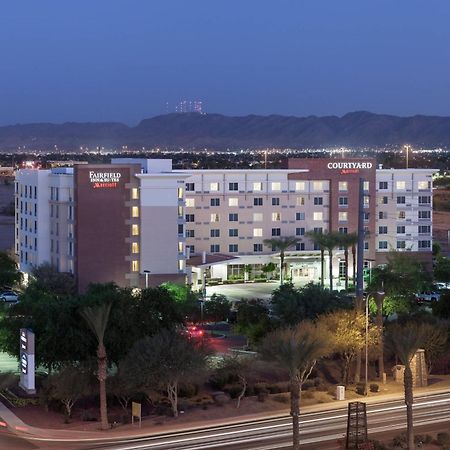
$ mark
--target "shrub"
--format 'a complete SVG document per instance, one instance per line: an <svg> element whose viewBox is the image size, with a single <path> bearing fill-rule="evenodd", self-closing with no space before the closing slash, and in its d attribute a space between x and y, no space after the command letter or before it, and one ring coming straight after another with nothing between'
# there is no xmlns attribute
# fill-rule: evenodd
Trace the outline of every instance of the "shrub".
<svg viewBox="0 0 450 450"><path fill-rule="evenodd" d="M355 390L357 394L361 395L365 395L366 387L365 388L365 383L358 383Z"/></svg>
<svg viewBox="0 0 450 450"><path fill-rule="evenodd" d="M370 384L370 392L379 392L379 385L375 383L371 383L373 384Z"/></svg>
<svg viewBox="0 0 450 450"><path fill-rule="evenodd" d="M190 383L186 383L181 385L179 391L179 397L191 398L192 397L198 394L198 386L195 384Z"/></svg>
<svg viewBox="0 0 450 450"><path fill-rule="evenodd" d="M242 391L242 386L240 385L231 385L224 388L224 391L228 393L231 398L234 399L238 398Z"/></svg>
<svg viewBox="0 0 450 450"><path fill-rule="evenodd" d="M267 388L270 394L277 394L281 392L281 391L280 387L276 384L271 384L267 386Z"/></svg>

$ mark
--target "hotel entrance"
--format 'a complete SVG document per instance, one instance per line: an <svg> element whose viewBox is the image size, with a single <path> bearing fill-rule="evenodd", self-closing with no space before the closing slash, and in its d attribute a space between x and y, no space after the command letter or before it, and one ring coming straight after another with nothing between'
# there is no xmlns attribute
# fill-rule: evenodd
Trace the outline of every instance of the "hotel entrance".
<svg viewBox="0 0 450 450"><path fill-rule="evenodd" d="M320 282L320 256L312 255L303 257L299 256L295 257L287 258L286 265L287 271L287 275L295 285L305 285L311 282L317 283Z"/></svg>

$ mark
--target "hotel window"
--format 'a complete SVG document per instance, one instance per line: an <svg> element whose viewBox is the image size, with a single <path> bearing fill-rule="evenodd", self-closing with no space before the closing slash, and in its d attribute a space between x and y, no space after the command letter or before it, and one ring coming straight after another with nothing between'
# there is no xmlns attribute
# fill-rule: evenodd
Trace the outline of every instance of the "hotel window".
<svg viewBox="0 0 450 450"><path fill-rule="evenodd" d="M418 229L419 234L430 234L431 232L431 227L428 225L420 225L419 224Z"/></svg>
<svg viewBox="0 0 450 450"><path fill-rule="evenodd" d="M134 200L139 199L139 192L138 188L132 188L131 191L131 198Z"/></svg>
<svg viewBox="0 0 450 450"><path fill-rule="evenodd" d="M272 228L271 233L272 236L281 236L281 229L279 228Z"/></svg>
<svg viewBox="0 0 450 450"><path fill-rule="evenodd" d="M187 255L189 251L189 255L193 255L195 252L195 246L193 245L186 245L186 255Z"/></svg>
<svg viewBox="0 0 450 450"><path fill-rule="evenodd" d="M397 249L405 249L406 247L406 241L400 240L402 241L397 241Z"/></svg>
<svg viewBox="0 0 450 450"><path fill-rule="evenodd" d="M338 187L339 191L344 192L342 191L347 191L348 189L348 182L344 181L340 181L338 185Z"/></svg>
<svg viewBox="0 0 450 450"><path fill-rule="evenodd" d="M369 243L370 242L366 241L364 243L364 251L368 251L369 249Z"/></svg>
<svg viewBox="0 0 450 450"><path fill-rule="evenodd" d="M386 181L380 181L379 184L379 188L380 190L384 190L388 189L388 182Z"/></svg>
<svg viewBox="0 0 450 450"><path fill-rule="evenodd" d="M211 198L210 201L210 206L220 206L220 198Z"/></svg>
<svg viewBox="0 0 450 450"><path fill-rule="evenodd" d="M262 222L263 220L263 214L261 213L253 213L253 222Z"/></svg>
<svg viewBox="0 0 450 450"><path fill-rule="evenodd" d="M378 234L388 234L388 227L386 226L379 226Z"/></svg>
<svg viewBox="0 0 450 450"><path fill-rule="evenodd" d="M419 198L418 200L419 204L430 204L431 202L431 197L429 196L419 196Z"/></svg>
<svg viewBox="0 0 450 450"><path fill-rule="evenodd" d="M348 197L339 197L339 205L340 207L344 207L348 206Z"/></svg>
<svg viewBox="0 0 450 450"><path fill-rule="evenodd" d="M139 253L139 244L137 242L133 242L131 247L133 255L134 254Z"/></svg>
<svg viewBox="0 0 450 450"><path fill-rule="evenodd" d="M238 214L236 213L230 213L229 216L229 221L232 221L237 222L238 220Z"/></svg>
<svg viewBox="0 0 450 450"><path fill-rule="evenodd" d="M137 260L133 260L131 264L131 268L132 272L138 272L139 270L139 261Z"/></svg>
<svg viewBox="0 0 450 450"><path fill-rule="evenodd" d="M218 229L211 229L210 232L210 237L220 237L220 230Z"/></svg>
<svg viewBox="0 0 450 450"><path fill-rule="evenodd" d="M195 184L193 183L186 183L185 186L186 191L194 191L195 189Z"/></svg>
<svg viewBox="0 0 450 450"><path fill-rule="evenodd" d="M323 213L321 212L314 212L313 215L313 220L318 221L324 220L323 219Z"/></svg>
<svg viewBox="0 0 450 450"><path fill-rule="evenodd" d="M388 204L388 197L386 196L384 196L380 198L380 204Z"/></svg>
<svg viewBox="0 0 450 450"><path fill-rule="evenodd" d="M281 214L278 212L273 212L272 215L272 221L281 221Z"/></svg>
<svg viewBox="0 0 450 450"><path fill-rule="evenodd" d="M427 210L428 211L418 211L418 218L421 219L431 219L431 211Z"/></svg>
<svg viewBox="0 0 450 450"><path fill-rule="evenodd" d="M232 253L237 253L238 251L238 244L229 244L229 252Z"/></svg>
<svg viewBox="0 0 450 450"><path fill-rule="evenodd" d="M305 198L303 197L297 197L296 200L296 205L299 206L303 206L305 203Z"/></svg>
<svg viewBox="0 0 450 450"><path fill-rule="evenodd" d="M178 199L182 199L183 197L183 188L179 187L178 186L177 193Z"/></svg>
<svg viewBox="0 0 450 450"><path fill-rule="evenodd" d="M338 230L340 234L348 234L348 228L346 227L339 227L339 230Z"/></svg>
<svg viewBox="0 0 450 450"><path fill-rule="evenodd" d="M253 191L254 191L258 192L263 190L263 186L261 182L253 182Z"/></svg>
<svg viewBox="0 0 450 450"><path fill-rule="evenodd" d="M254 244L253 247L253 251L256 252L262 252L263 250L263 244L259 243L258 244Z"/></svg>
<svg viewBox="0 0 450 450"><path fill-rule="evenodd" d="M220 245L218 244L212 244L210 247L210 252L212 253L216 253L220 252Z"/></svg>
<svg viewBox="0 0 450 450"><path fill-rule="evenodd" d="M179 260L178 263L178 269L179 271L183 271L184 267L184 260Z"/></svg>
<svg viewBox="0 0 450 450"><path fill-rule="evenodd" d="M419 181L418 184L418 189L421 190L426 190L431 188L431 182L429 181Z"/></svg>
<svg viewBox="0 0 450 450"><path fill-rule="evenodd" d="M398 211L398 219L402 220L406 218L406 212L404 211Z"/></svg>
<svg viewBox="0 0 450 450"><path fill-rule="evenodd" d="M323 190L323 182L321 181L313 181L313 190L315 191L319 191Z"/></svg>
<svg viewBox="0 0 450 450"><path fill-rule="evenodd" d="M238 237L238 229L229 229L229 237Z"/></svg>
<svg viewBox="0 0 450 450"><path fill-rule="evenodd" d="M397 226L397 234L405 234L406 230L405 232L406 229L405 226Z"/></svg>
<svg viewBox="0 0 450 450"><path fill-rule="evenodd" d="M370 184L369 181L364 181L363 184L363 189L364 191L368 191L369 189Z"/></svg>
<svg viewBox="0 0 450 450"><path fill-rule="evenodd" d="M271 185L271 190L274 191L280 191L281 189L281 183L279 182L272 182Z"/></svg>
<svg viewBox="0 0 450 450"><path fill-rule="evenodd" d="M134 218L138 218L139 216L139 207L135 206L133 206L132 209L132 217Z"/></svg>
<svg viewBox="0 0 450 450"><path fill-rule="evenodd" d="M273 198L272 199L272 206L279 206L280 204L280 199L275 197Z"/></svg>
<svg viewBox="0 0 450 450"><path fill-rule="evenodd" d="M210 185L210 191L219 191L219 183L217 182L211 182Z"/></svg>
<svg viewBox="0 0 450 450"><path fill-rule="evenodd" d="M262 206L263 204L263 198L257 197L255 198L254 199L254 206Z"/></svg>
<svg viewBox="0 0 450 450"><path fill-rule="evenodd" d="M304 236L305 234L305 228L301 227L302 228L296 228L296 236Z"/></svg>
<svg viewBox="0 0 450 450"><path fill-rule="evenodd" d="M195 222L195 215L193 214L186 214L185 217L185 221L188 222Z"/></svg>
<svg viewBox="0 0 450 450"><path fill-rule="evenodd" d="M184 209L182 206L178 206L178 214L179 218L182 218L183 217Z"/></svg>
<svg viewBox="0 0 450 450"><path fill-rule="evenodd" d="M296 220L305 220L305 213L303 212L297 212L296 215Z"/></svg>
<svg viewBox="0 0 450 450"><path fill-rule="evenodd" d="M319 205L323 205L323 198L321 197L314 197L314 205L318 206Z"/></svg>
<svg viewBox="0 0 450 450"><path fill-rule="evenodd" d="M431 241L429 240L419 240L418 243L418 248L421 249L427 248L428 250L431 246Z"/></svg>
<svg viewBox="0 0 450 450"><path fill-rule="evenodd" d="M195 199L193 198L187 198L186 197L185 202L186 207L195 207Z"/></svg>
<svg viewBox="0 0 450 450"><path fill-rule="evenodd" d="M370 197L368 196L364 196L363 199L364 208L368 208L369 206L370 201Z"/></svg>
<svg viewBox="0 0 450 450"><path fill-rule="evenodd" d="M296 181L295 184L295 190L298 191L304 191L306 188L306 183L303 181Z"/></svg>
<svg viewBox="0 0 450 450"><path fill-rule="evenodd" d="M195 230L191 229L193 230L188 230L187 228L186 232L186 236L187 238L191 238L195 237Z"/></svg>
<svg viewBox="0 0 450 450"><path fill-rule="evenodd" d="M348 213L346 211L342 212L343 211L339 212L339 217L338 215L339 221L343 222L341 221L347 221L348 219Z"/></svg>
<svg viewBox="0 0 450 450"><path fill-rule="evenodd" d="M399 190L405 190L406 188L406 182L404 181L397 181L396 184L396 189Z"/></svg>
<svg viewBox="0 0 450 450"><path fill-rule="evenodd" d="M230 182L229 185L229 191L238 191L238 183L236 182Z"/></svg>
<svg viewBox="0 0 450 450"><path fill-rule="evenodd" d="M237 207L239 203L239 202L238 198L229 198L228 201L228 206L231 207Z"/></svg>
<svg viewBox="0 0 450 450"><path fill-rule="evenodd" d="M263 235L263 229L261 228L254 228L253 231L253 237L262 237Z"/></svg>
<svg viewBox="0 0 450 450"><path fill-rule="evenodd" d="M295 246L296 251L304 251L305 249L305 245L302 241L302 243L296 243L296 248Z"/></svg>
<svg viewBox="0 0 450 450"><path fill-rule="evenodd" d="M388 242L386 241L379 241L378 246L379 249L387 249L388 247Z"/></svg>
<svg viewBox="0 0 450 450"><path fill-rule="evenodd" d="M178 234L179 236L183 236L184 232L184 228L183 224L178 224Z"/></svg>
<svg viewBox="0 0 450 450"><path fill-rule="evenodd" d="M406 203L406 199L405 196L397 196L397 204L404 204Z"/></svg>
<svg viewBox="0 0 450 450"><path fill-rule="evenodd" d="M216 213L212 213L210 216L210 222L219 222L220 218L219 214Z"/></svg>
<svg viewBox="0 0 450 450"><path fill-rule="evenodd" d="M135 236L139 235L139 225L137 224L132 224L131 229L132 235Z"/></svg>
<svg viewBox="0 0 450 450"><path fill-rule="evenodd" d="M368 222L369 220L369 214L371 213L365 212L363 214L363 218L364 222Z"/></svg>

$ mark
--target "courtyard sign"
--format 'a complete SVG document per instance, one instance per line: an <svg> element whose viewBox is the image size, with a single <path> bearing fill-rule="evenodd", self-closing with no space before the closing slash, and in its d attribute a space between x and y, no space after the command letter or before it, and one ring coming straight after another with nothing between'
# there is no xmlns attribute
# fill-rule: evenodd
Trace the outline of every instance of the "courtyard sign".
<svg viewBox="0 0 450 450"><path fill-rule="evenodd" d="M370 162L330 162L327 164L327 168L330 169L371 169L374 163Z"/></svg>

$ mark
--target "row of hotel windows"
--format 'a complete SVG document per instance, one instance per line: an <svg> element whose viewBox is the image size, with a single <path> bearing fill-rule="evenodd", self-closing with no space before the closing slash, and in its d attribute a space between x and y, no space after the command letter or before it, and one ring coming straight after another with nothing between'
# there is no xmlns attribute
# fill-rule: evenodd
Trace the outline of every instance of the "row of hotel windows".
<svg viewBox="0 0 450 450"><path fill-rule="evenodd" d="M16 183L16 194L20 193L21 197L38 199L37 198L37 186L33 186L29 185L29 186Z"/></svg>
<svg viewBox="0 0 450 450"><path fill-rule="evenodd" d="M431 219L431 211L429 210L419 210L417 215L418 219ZM406 218L406 211L402 210L397 212L397 216L396 218L401 220ZM384 211L379 211L378 216L379 219L388 219L388 212Z"/></svg>
<svg viewBox="0 0 450 450"><path fill-rule="evenodd" d="M431 241L429 240L419 240L418 243L418 248L421 249L430 249L431 247ZM399 249L406 249L406 241L402 240L397 240L396 244L396 248ZM379 241L378 244L378 249L383 250L389 249L388 248L388 242L386 241Z"/></svg>
<svg viewBox="0 0 450 450"><path fill-rule="evenodd" d="M419 225L418 228L418 233L421 234L430 234L431 232L431 226L429 225ZM379 226L378 233L379 234L388 234L388 227L386 226ZM405 234L406 232L406 227L404 226L397 226L396 229L397 234Z"/></svg>
<svg viewBox="0 0 450 450"><path fill-rule="evenodd" d="M419 196L418 199L418 203L422 205L427 204L431 204L431 197L429 196ZM397 196L396 199L396 203L399 204L406 204L406 197L404 196ZM389 200L388 196L384 196L379 198L379 204L388 204Z"/></svg>
<svg viewBox="0 0 450 450"><path fill-rule="evenodd" d="M417 184L417 188L420 190L426 190L431 189L431 181L418 181ZM397 181L396 180L395 185L396 190L405 190L407 186L407 182L405 181ZM387 181L380 181L379 184L379 190L387 190L389 187L389 182Z"/></svg>
<svg viewBox="0 0 450 450"><path fill-rule="evenodd" d="M251 182L252 192L262 192L264 188L264 182ZM296 191L306 191L306 186L307 186L305 181L296 181L294 186ZM270 191L282 191L282 182L267 182L270 183ZM216 192L220 191L220 182L209 182L209 192ZM324 181L313 181L313 191L322 191L324 188ZM228 182L228 191L240 191L239 182ZM196 190L195 187L195 183L191 182L185 184L186 191L192 192ZM339 190L347 190L347 182L341 182L343 188ZM368 184L367 187L368 190Z"/></svg>

